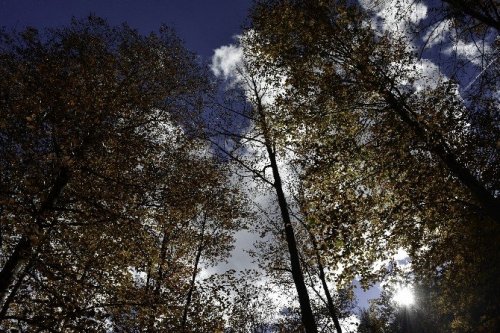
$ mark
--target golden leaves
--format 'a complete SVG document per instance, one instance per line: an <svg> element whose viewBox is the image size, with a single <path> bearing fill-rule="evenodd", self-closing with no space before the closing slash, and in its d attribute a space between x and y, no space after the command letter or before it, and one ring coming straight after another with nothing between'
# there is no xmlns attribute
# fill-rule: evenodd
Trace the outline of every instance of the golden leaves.
<svg viewBox="0 0 500 333"><path fill-rule="evenodd" d="M158 330L175 331L193 271L193 255L203 239L202 257L210 260L227 255L239 210L238 194L227 184L226 172L215 160L200 153L200 142L185 134L182 126L205 106L199 103L207 88L207 82L195 61L175 36L163 33L159 36L144 37L127 27L113 28L103 21L92 19L88 21L75 21L72 26L43 33L44 37L31 32L25 36L33 45L1 48L0 71L4 76L0 88L0 134L0 195L2 239L2 253L9 256L20 236L32 237L33 253L26 254L36 259L36 265L25 267L31 274L22 281L9 313L24 316L29 324L60 330L70 327L83 327L85 331L99 331L108 317L125 318L133 312L148 326L152 317L160 318ZM134 326L133 322L115 319L124 331ZM208 222L203 232L198 219L207 214ZM60 182L61 170L67 170L67 182ZM40 236L31 231L33 224L40 228ZM19 260L19 271L26 269ZM209 304L209 298L199 302ZM157 54L162 54L160 65Z"/></svg>

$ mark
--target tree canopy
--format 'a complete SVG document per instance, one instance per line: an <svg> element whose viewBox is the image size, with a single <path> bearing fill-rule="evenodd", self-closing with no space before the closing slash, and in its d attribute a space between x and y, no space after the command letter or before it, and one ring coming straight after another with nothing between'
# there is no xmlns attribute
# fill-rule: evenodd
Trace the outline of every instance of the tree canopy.
<svg viewBox="0 0 500 333"><path fill-rule="evenodd" d="M0 31L0 311L0 330L15 332L467 332L492 332L500 329L500 227L498 69L498 7L491 1L447 1L428 3L404 1L257 0L250 13L250 26L232 47L236 53L225 68L216 58L211 72L167 26L146 36L126 25L112 26L97 16L74 20L68 27L40 30L29 28L19 32ZM238 271L224 268L223 263L232 259L234 247L246 232L257 239L250 253L255 263ZM382 293L367 310L355 311L353 291L358 281L365 288L378 284ZM403 285L414 291L414 305L401 305L393 300ZM433 13L424 19L406 13L424 7ZM445 51L435 59L436 46Z"/></svg>
<svg viewBox="0 0 500 333"><path fill-rule="evenodd" d="M422 78L415 69L418 59L407 38L387 31L377 31L370 26L370 16L362 7L340 1L260 1L253 11L252 42L253 52L260 55L256 60L256 66L266 73L280 73L286 80L279 101L278 116L284 137L294 137L299 150L303 155L303 176L306 185L303 197L303 205L310 224L322 238L332 266L341 267L347 283L358 274L369 284L381 277L395 272L394 265L382 265L380 271L375 271L373 265L399 248L407 249L411 257L414 277L440 286L435 301L442 312L452 317L450 327L458 331L492 330L498 317L498 307L488 301L480 305L475 297L483 292L483 301L498 288L496 273L499 259L488 254L498 251L498 164L498 105L490 103L488 89L479 91L472 103L462 97L453 79L435 78L436 83L421 85ZM497 67L485 65L480 74L487 75ZM487 142L481 138L491 136Z"/></svg>
<svg viewBox="0 0 500 333"><path fill-rule="evenodd" d="M142 36L128 26L112 27L96 16L85 20L75 20L69 27L41 32L31 29L15 34L1 33L0 71L2 76L0 95L1 258L1 327L21 330L72 331L131 331L141 327L151 331L173 330L187 324L188 315L202 303L206 318L188 318L198 324L189 325L201 331L217 325L220 320L215 304L195 289L200 257L212 261L228 256L241 205L237 193L226 180L227 173L214 157L203 153L207 148L193 132L191 124L201 111L209 86L201 68L175 35L165 27L157 34Z"/></svg>

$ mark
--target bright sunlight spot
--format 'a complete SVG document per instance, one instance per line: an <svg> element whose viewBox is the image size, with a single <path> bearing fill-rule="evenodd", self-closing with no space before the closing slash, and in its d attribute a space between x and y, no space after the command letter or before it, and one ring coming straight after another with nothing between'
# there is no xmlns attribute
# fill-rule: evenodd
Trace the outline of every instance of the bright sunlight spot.
<svg viewBox="0 0 500 333"><path fill-rule="evenodd" d="M414 304L415 300L414 295L412 290L410 286L405 286L403 287L399 287L393 297L394 301L401 306L410 306Z"/></svg>

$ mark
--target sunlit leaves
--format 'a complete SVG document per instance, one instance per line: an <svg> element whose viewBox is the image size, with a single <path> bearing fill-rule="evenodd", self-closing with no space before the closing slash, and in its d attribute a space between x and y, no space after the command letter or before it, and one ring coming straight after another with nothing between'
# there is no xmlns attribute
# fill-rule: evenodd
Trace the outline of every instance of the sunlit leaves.
<svg viewBox="0 0 500 333"><path fill-rule="evenodd" d="M438 278L440 273L454 271L446 265L457 265L473 276L476 269L460 265L465 261L453 255L458 249L483 257L487 254L478 247L468 247L472 243L479 242L492 249L497 247L495 242L471 231L477 228L488 234L496 214L487 208L498 204L495 168L484 159L498 165L498 154L493 152L497 139L482 140L499 130L484 130L498 126L497 116L492 111L488 89L476 90L473 105L462 98L454 81L436 77L430 83L416 69L416 56L405 38L371 28L369 15L356 5L340 1L259 1L253 13L252 47L263 57L255 61L265 70L278 71L287 78L276 119L283 119L282 136L292 136L303 167L304 188L301 206L323 244L321 248L330 260L328 264L339 268L347 283L358 274L367 282L397 271L383 264L381 272L374 270L374 263L389 257L401 246L409 250L417 274ZM485 196L479 195L466 177L479 185ZM462 302L461 308L473 307L474 302ZM449 288L455 283L451 280L441 282ZM487 74L486 67L480 75Z"/></svg>

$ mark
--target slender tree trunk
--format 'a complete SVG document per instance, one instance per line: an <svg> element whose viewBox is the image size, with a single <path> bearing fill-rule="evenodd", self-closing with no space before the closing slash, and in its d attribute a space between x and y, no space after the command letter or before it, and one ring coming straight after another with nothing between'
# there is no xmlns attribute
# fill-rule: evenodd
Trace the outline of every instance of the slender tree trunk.
<svg viewBox="0 0 500 333"><path fill-rule="evenodd" d="M168 235L165 229L163 237L160 252L160 259L158 269L158 275L154 291L155 296L158 296L160 292L161 285L164 275L164 271L163 267L165 263L167 250L168 236Z"/></svg>
<svg viewBox="0 0 500 333"><path fill-rule="evenodd" d="M337 333L342 333L342 329L340 325L340 324L332 297L327 284L323 266L319 260L318 259L318 263L319 277L321 281L327 300L328 310L331 317L334 323Z"/></svg>
<svg viewBox="0 0 500 333"><path fill-rule="evenodd" d="M186 332L186 327L189 308L191 303L192 295L193 294L195 285L198 268L201 257L204 247L204 236L206 224L207 217L204 215L203 219L200 237L200 241L196 253L193 271L188 292L186 299L186 303L184 307L182 321L182 330Z"/></svg>
<svg viewBox="0 0 500 333"><path fill-rule="evenodd" d="M320 254L318 245L316 240L313 234L303 220L298 219L301 223L308 234L310 240L315 254L319 276L327 301L327 306L330 316L334 323L337 333L342 333L342 331L338 317L336 308L328 286L326 281L326 277ZM298 217L292 215L296 218Z"/></svg>
<svg viewBox="0 0 500 333"><path fill-rule="evenodd" d="M164 271L163 267L165 263L167 250L167 244L169 240L167 231L164 229L162 242L160 252L160 256L158 265L157 276L154 287L153 292L153 303L151 307L152 312L149 318L148 331L153 332L155 331L154 326L154 322L156 318L156 311L157 307L156 304L159 298L161 289L161 285L163 281Z"/></svg>
<svg viewBox="0 0 500 333"><path fill-rule="evenodd" d="M69 169L62 168L55 180L53 186L34 217L32 234L23 235L16 245L13 252L0 272L0 300L3 310L8 298L13 298L19 286L16 289L16 284L20 279L33 253L36 246L35 242L41 241L45 232L43 224L44 221L43 214L53 207L69 180Z"/></svg>
<svg viewBox="0 0 500 333"><path fill-rule="evenodd" d="M327 283L324 268L322 262L318 245L316 239L314 235L304 221L292 214L293 217L300 221L307 233L312 244L319 273L319 276L327 301L326 301L329 314L333 321L336 329L337 333L342 333L342 331L338 317L336 308Z"/></svg>
<svg viewBox="0 0 500 333"><path fill-rule="evenodd" d="M395 110L402 120L414 130L419 139L426 143L430 151L439 157L439 158L447 167L452 173L464 186L468 188L473 197L478 201L484 213L495 222L500 223L500 201L493 196L486 188L463 164L459 162L457 158L440 135L431 132L421 124L418 120L414 119L411 109L408 105L391 91L385 91L385 98L388 104Z"/></svg>
<svg viewBox="0 0 500 333"><path fill-rule="evenodd" d="M269 135L262 103L255 85L254 90L257 103L257 110L261 119L261 125L263 129L265 145L272 171L274 180L274 186L276 193L284 227L285 236L290 257L290 261L293 280L297 291L301 312L302 322L307 333L317 333L317 328L304 278L303 272L300 263L300 259L296 241L295 234L288 209L288 204L283 189L281 178L278 167L272 141Z"/></svg>
<svg viewBox="0 0 500 333"><path fill-rule="evenodd" d="M266 144L275 182L275 188L279 206L284 226L285 235L289 252L292 275L299 299L303 324L307 333L316 333L317 329L314 317L312 311L309 297L302 271L296 242L295 233L293 228L288 210L288 206L282 186L281 180L274 153L269 145Z"/></svg>
<svg viewBox="0 0 500 333"><path fill-rule="evenodd" d="M17 283L22 280L21 277L23 274L24 269L27 265L32 253L33 245L31 240L27 237L23 236L16 246L13 252L7 261L0 273L0 301L2 305L2 314L6 313L9 304L8 300L13 299L19 286L16 287Z"/></svg>
<svg viewBox="0 0 500 333"><path fill-rule="evenodd" d="M145 288L146 294L150 295L149 294L149 292L151 280L151 276L152 262L150 261L148 261L148 266L146 278L146 283Z"/></svg>
<svg viewBox="0 0 500 333"><path fill-rule="evenodd" d="M316 241L313 236L308 229L307 231L310 235L313 245L316 257L318 270L319 272L319 276L327 301L328 310L331 317L334 323L337 333L342 333L342 329L340 325L335 305L326 281L326 277L320 256Z"/></svg>
<svg viewBox="0 0 500 333"><path fill-rule="evenodd" d="M29 270L31 265L28 262L28 264L24 270L24 272L20 275L19 279L15 284L7 297L6 297L1 310L0 313L0 322L4 319L7 314L10 305L14 299L16 294L24 279L24 278Z"/></svg>

